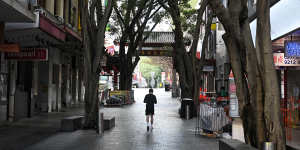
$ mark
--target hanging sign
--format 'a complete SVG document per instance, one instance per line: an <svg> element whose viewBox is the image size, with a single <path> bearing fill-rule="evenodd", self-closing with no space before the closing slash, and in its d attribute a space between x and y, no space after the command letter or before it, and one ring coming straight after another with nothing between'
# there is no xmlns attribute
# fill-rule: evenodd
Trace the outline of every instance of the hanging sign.
<svg viewBox="0 0 300 150"><path fill-rule="evenodd" d="M20 52L16 52L6 53L5 59L6 58L7 60L11 60L26 61L47 61L48 59L48 49L44 48L22 48Z"/></svg>
<svg viewBox="0 0 300 150"><path fill-rule="evenodd" d="M276 66L300 66L300 58L294 57L286 57L285 58L284 53L275 53L273 54L274 64Z"/></svg>

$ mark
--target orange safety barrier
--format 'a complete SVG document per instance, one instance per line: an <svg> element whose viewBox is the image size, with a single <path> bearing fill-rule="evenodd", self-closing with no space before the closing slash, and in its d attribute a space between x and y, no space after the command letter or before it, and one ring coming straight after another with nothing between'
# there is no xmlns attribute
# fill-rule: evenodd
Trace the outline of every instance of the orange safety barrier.
<svg viewBox="0 0 300 150"><path fill-rule="evenodd" d="M231 99L228 97L217 97L217 101L227 101Z"/></svg>
<svg viewBox="0 0 300 150"><path fill-rule="evenodd" d="M294 125L295 125L297 120L298 120L296 112L300 110L300 105L299 107L300 101L300 100L296 101L294 97L289 98L291 99L282 99L281 102L281 107L280 109L282 113L284 124L286 128L286 136L288 141L292 140L292 129ZM295 102L299 103L298 104L298 107L295 106Z"/></svg>
<svg viewBox="0 0 300 150"><path fill-rule="evenodd" d="M212 98L213 97L209 97L201 94L199 96L199 101L202 102L210 102ZM219 101L229 101L230 100L229 97L217 97L216 100Z"/></svg>

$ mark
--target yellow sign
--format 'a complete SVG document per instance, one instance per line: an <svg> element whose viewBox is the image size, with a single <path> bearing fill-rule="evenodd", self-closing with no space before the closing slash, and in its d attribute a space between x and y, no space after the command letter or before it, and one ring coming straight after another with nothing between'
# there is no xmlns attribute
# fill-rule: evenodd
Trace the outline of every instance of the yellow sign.
<svg viewBox="0 0 300 150"><path fill-rule="evenodd" d="M122 95L122 91L110 91L110 96L115 95Z"/></svg>
<svg viewBox="0 0 300 150"><path fill-rule="evenodd" d="M214 24L211 24L211 30L216 30L216 23L212 23Z"/></svg>

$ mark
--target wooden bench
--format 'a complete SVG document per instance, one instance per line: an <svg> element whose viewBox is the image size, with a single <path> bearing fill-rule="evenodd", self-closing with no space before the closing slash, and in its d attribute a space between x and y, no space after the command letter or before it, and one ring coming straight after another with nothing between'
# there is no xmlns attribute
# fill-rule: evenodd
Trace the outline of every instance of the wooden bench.
<svg viewBox="0 0 300 150"><path fill-rule="evenodd" d="M82 116L70 116L72 117L67 117L62 119L61 122L61 131L74 131L82 128L83 120L84 117Z"/></svg>
<svg viewBox="0 0 300 150"><path fill-rule="evenodd" d="M114 127L115 125L115 117L109 116L104 116L104 130L108 130Z"/></svg>

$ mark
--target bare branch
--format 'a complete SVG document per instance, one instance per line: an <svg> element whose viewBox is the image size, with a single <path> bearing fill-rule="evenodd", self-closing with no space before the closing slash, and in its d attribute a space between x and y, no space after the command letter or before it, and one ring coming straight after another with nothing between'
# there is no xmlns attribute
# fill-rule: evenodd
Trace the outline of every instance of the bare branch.
<svg viewBox="0 0 300 150"><path fill-rule="evenodd" d="M95 28L96 28L97 24L96 26L95 16L95 12L97 0L92 0L89 8L90 12L89 13L89 19L88 19L91 24L92 27Z"/></svg>
<svg viewBox="0 0 300 150"><path fill-rule="evenodd" d="M147 4L148 0L144 0L140 7L138 9L136 14L133 18L129 26L127 27L130 29L135 28L133 27L137 24L136 23L140 17L141 17L143 13L142 13L145 8L146 4ZM151 0L151 3L153 3L153 0Z"/></svg>
<svg viewBox="0 0 300 150"><path fill-rule="evenodd" d="M103 19L103 9L102 11L103 7L102 4L102 0L98 1L100 0L97 0L96 4L96 8L97 20L101 20L102 17ZM99 22L96 23L99 25Z"/></svg>
<svg viewBox="0 0 300 150"><path fill-rule="evenodd" d="M170 7L166 5L166 1L160 0L162 1L158 0L158 2L166 11L170 12L171 10L171 8Z"/></svg>
<svg viewBox="0 0 300 150"><path fill-rule="evenodd" d="M113 2L115 0L109 0L107 3L107 7L106 5L104 13L103 18L104 16L103 21L107 24L109 20L110 15L111 17ZM105 31L106 26L105 24L104 29Z"/></svg>
<svg viewBox="0 0 300 150"><path fill-rule="evenodd" d="M134 72L134 70L138 63L140 59L139 55L138 57L137 55L131 69L131 72Z"/></svg>
<svg viewBox="0 0 300 150"><path fill-rule="evenodd" d="M136 5L136 1L134 0L128 0L128 3L125 16L124 20L125 24L124 22L125 28L129 28L130 24L129 26L130 22L130 18L131 20L130 14L131 16L131 11Z"/></svg>
<svg viewBox="0 0 300 150"><path fill-rule="evenodd" d="M161 6L155 10L150 16L149 18L153 18L156 13L163 7ZM155 9L155 6L154 7Z"/></svg>
<svg viewBox="0 0 300 150"><path fill-rule="evenodd" d="M141 40L146 26L148 22L151 18L149 17L151 13L153 5L151 5L148 10L147 13L147 14L144 19L143 22L143 23L136 33L138 34L136 38L135 37L135 41L133 41L134 52L130 52L133 53L135 52L138 45ZM161 7L154 12L156 13Z"/></svg>
<svg viewBox="0 0 300 150"><path fill-rule="evenodd" d="M125 27L125 22L117 6L116 5L115 3L113 6L115 11L117 15L118 21L119 19L120 24L124 29Z"/></svg>

